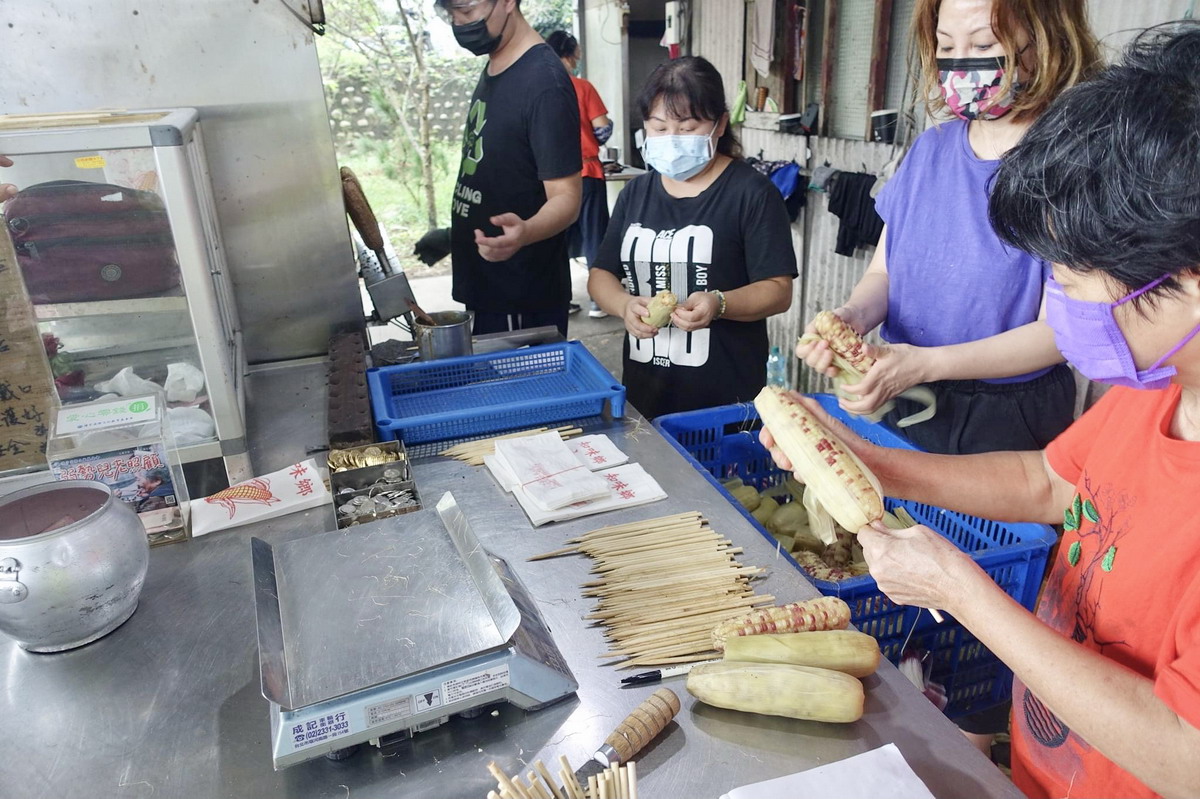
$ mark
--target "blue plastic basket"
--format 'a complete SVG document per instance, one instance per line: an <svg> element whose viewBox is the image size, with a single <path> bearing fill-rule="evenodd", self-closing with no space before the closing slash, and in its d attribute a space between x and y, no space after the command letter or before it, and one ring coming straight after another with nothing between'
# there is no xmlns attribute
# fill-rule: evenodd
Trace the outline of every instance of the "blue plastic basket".
<svg viewBox="0 0 1200 799"><path fill-rule="evenodd" d="M932 659L932 679L945 686L949 701L945 714L958 717L996 706L1011 696L1011 672L950 615L942 625L915 608L893 604L880 592L874 579L868 575L837 582L815 580L788 555L786 559L825 595L838 596L850 605L854 625L877 638L884 656L896 664L911 630L910 646L928 650ZM777 468L756 435L761 425L753 405L739 404L661 416L653 423L675 447L724 494L762 534L774 543L774 539L732 496L718 481L736 477L760 490L786 481L789 474ZM919 522L938 531L971 556L1010 596L1032 611L1050 552L1056 537L1050 526L1035 524L1002 524L924 504L888 498L885 503L889 510L901 505ZM885 446L912 449L916 448L888 428L845 414L831 395L815 395L825 409L869 441Z"/></svg>
<svg viewBox="0 0 1200 799"><path fill-rule="evenodd" d="M574 341L487 354L368 369L367 378L374 417L381 440L402 439L407 446L475 437L551 423L600 416L607 402L612 417L623 416L625 389L580 342Z"/></svg>

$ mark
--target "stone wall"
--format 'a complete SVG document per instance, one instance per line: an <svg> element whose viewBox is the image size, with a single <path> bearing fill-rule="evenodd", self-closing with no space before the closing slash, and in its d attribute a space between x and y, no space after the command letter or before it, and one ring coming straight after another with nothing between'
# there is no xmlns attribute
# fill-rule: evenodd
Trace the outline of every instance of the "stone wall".
<svg viewBox="0 0 1200 799"><path fill-rule="evenodd" d="M369 92L359 80L343 78L335 89L327 91L331 127L338 146L343 147L362 137L384 139L398 135L385 115L375 108ZM465 81L451 81L435 90L432 100L432 125L434 138L453 143L461 138L473 86Z"/></svg>

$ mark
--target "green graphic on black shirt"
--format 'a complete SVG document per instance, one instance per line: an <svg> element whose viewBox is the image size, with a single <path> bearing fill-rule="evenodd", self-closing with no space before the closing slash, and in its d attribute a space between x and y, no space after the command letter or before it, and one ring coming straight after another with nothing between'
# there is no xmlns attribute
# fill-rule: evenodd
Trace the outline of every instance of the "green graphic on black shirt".
<svg viewBox="0 0 1200 799"><path fill-rule="evenodd" d="M464 136L463 155L460 170L460 177L474 175L484 155L483 129L486 124L486 102L481 100L475 100L469 113Z"/></svg>

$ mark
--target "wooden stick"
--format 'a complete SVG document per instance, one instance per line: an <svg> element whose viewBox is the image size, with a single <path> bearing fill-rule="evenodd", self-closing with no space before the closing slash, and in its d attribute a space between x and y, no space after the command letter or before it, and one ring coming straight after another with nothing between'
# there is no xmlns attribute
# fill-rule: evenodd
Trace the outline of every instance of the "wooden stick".
<svg viewBox="0 0 1200 799"><path fill-rule="evenodd" d="M538 799L538 798L532 788L524 785L519 775L514 775L511 780L511 783L518 792L522 799Z"/></svg>
<svg viewBox="0 0 1200 799"><path fill-rule="evenodd" d="M544 763L540 759L534 762L534 767L547 785L553 795L553 799L566 799L558 788Z"/></svg>
<svg viewBox="0 0 1200 799"><path fill-rule="evenodd" d="M531 787L531 791L535 794L534 799L553 799L546 787L542 785L540 777L536 771L530 770L526 775Z"/></svg>
<svg viewBox="0 0 1200 799"><path fill-rule="evenodd" d="M631 531L641 531L659 526L693 520L700 520L703 516L697 511L690 511L677 514L602 528L589 532L569 541L575 543L595 540Z"/></svg>
<svg viewBox="0 0 1200 799"><path fill-rule="evenodd" d="M503 771L497 767L494 760L487 765L488 770L497 781L503 790L507 791L520 799L531 799L522 791L520 791Z"/></svg>
<svg viewBox="0 0 1200 799"><path fill-rule="evenodd" d="M583 793L583 788L575 777L574 770L571 765L566 756L560 755L559 761L562 768L564 779L564 785L574 793L576 797L582 797Z"/></svg>
<svg viewBox="0 0 1200 799"><path fill-rule="evenodd" d="M637 781L636 766L635 762L631 761L627 764L629 792L629 799L638 799L637 794Z"/></svg>

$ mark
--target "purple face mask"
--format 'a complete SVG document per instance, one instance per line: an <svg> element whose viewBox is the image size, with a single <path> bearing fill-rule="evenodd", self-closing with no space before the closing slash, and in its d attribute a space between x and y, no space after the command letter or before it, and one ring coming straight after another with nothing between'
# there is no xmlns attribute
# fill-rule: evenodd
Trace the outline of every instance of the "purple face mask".
<svg viewBox="0 0 1200 799"><path fill-rule="evenodd" d="M1113 309L1152 289L1168 278L1164 276L1112 303L1086 301L1068 297L1052 276L1046 280L1046 320L1054 333L1057 348L1084 376L1093 381L1139 389L1154 390L1165 388L1176 373L1175 367L1161 365L1189 342L1200 330L1199 325L1146 370L1138 370L1127 342L1114 317Z"/></svg>

